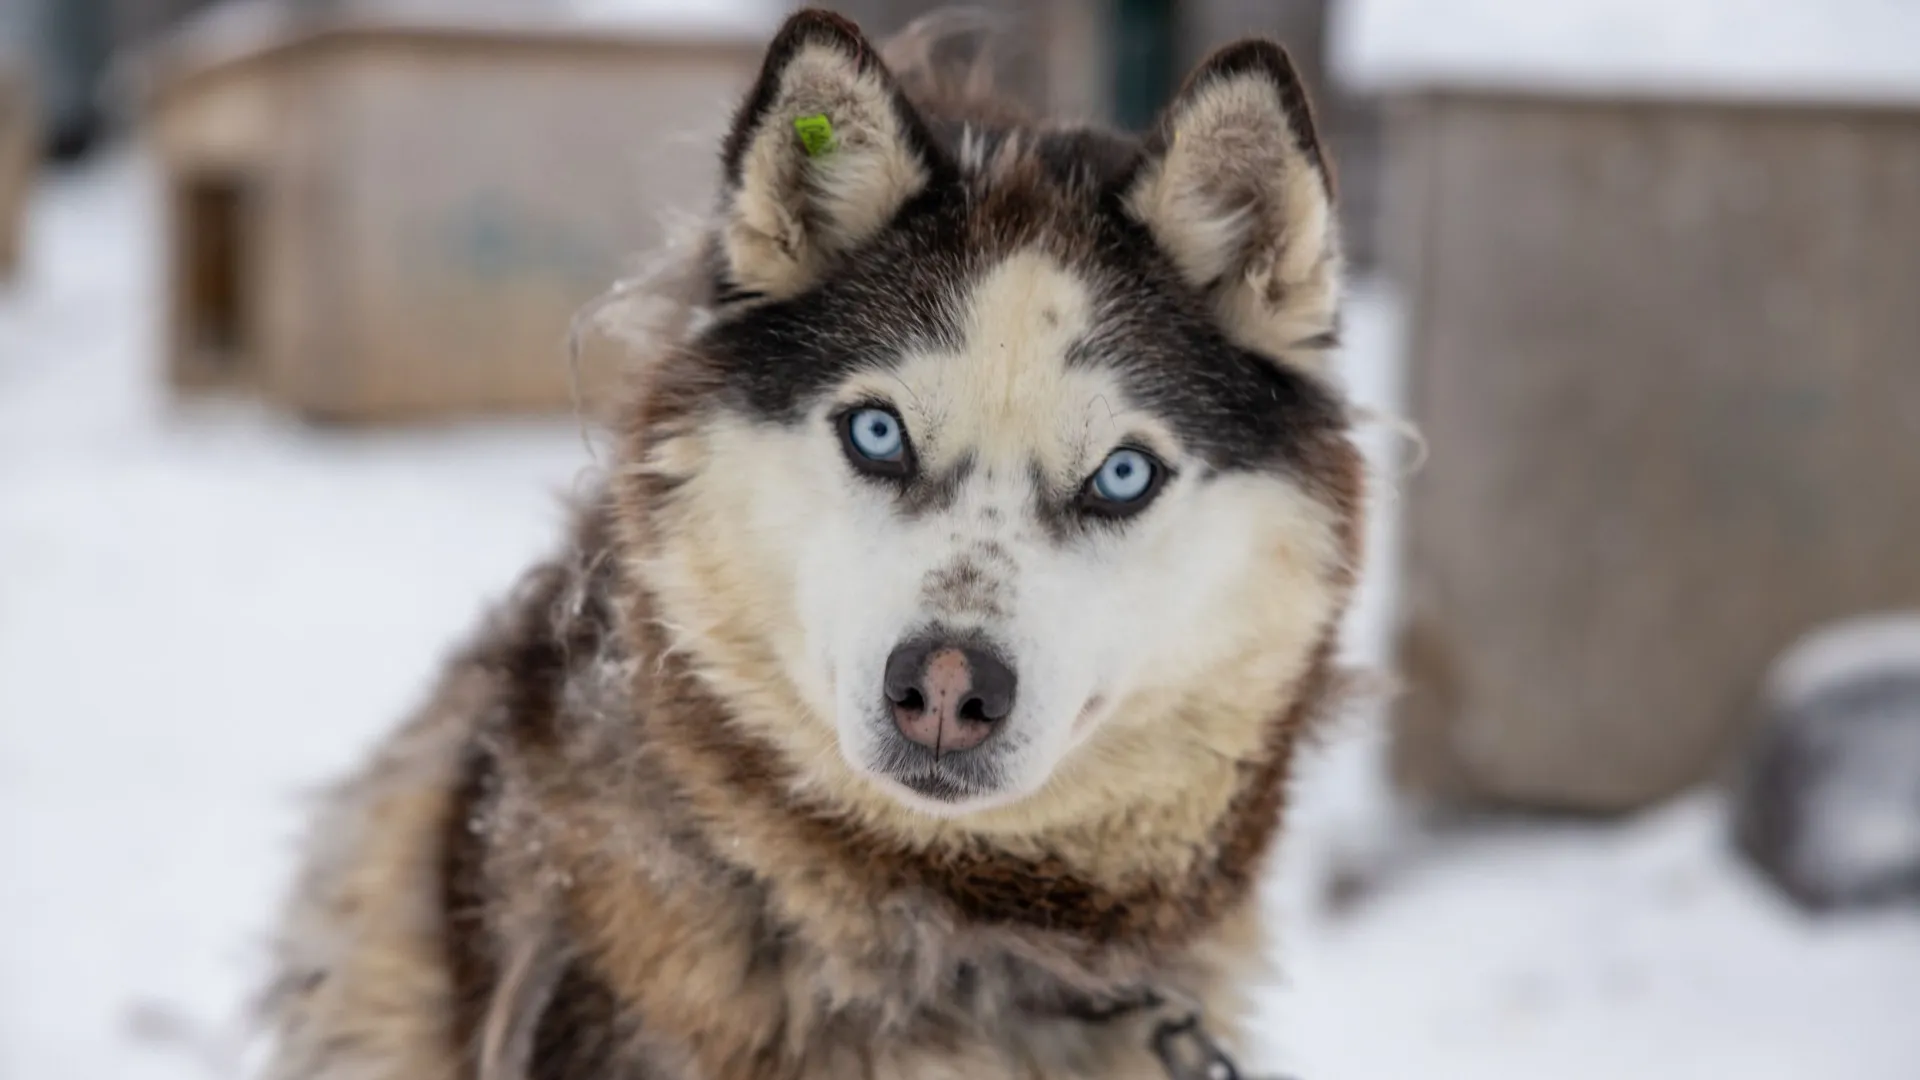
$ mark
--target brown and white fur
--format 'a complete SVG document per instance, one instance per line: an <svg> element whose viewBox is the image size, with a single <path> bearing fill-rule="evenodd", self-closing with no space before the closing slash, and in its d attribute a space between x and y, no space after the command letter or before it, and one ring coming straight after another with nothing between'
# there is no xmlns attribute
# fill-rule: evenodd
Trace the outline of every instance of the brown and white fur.
<svg viewBox="0 0 1920 1080"><path fill-rule="evenodd" d="M272 994L272 1076L283 1080L989 1078L1159 1078L1139 1017L1092 1015L1146 988L1199 1001L1214 1033L1234 1045L1265 954L1256 890L1280 825L1291 756L1336 689L1335 635L1359 562L1362 469L1322 360L1335 332L1340 263L1329 179L1298 79L1278 46L1245 41L1207 60L1144 139L1032 123L965 87L889 66L847 21L807 11L786 23L722 150L723 198L687 286L710 320L671 334L642 357L609 484L583 506L564 554L535 569L446 671L433 698L342 791L320 822L285 925ZM978 643L1019 675L1010 711L966 754L914 749L882 689L889 655L917 633ZM878 408L899 425L912 455L876 464L849 440L848 416ZM1154 492L1122 507L1094 482L1122 448L1153 464ZM809 155L793 121L829 117L832 145Z"/></svg>

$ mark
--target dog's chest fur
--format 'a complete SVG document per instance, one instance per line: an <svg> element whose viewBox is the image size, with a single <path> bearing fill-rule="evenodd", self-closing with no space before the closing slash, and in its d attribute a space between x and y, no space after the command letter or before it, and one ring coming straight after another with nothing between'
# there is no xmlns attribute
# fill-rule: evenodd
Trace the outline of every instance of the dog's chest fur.
<svg viewBox="0 0 1920 1080"><path fill-rule="evenodd" d="M1207 1001L1227 1019L1236 1009L1229 988L1260 949L1249 903L1234 902L1204 929L1177 925L1195 902L1161 886L1132 890L1086 880L1062 863L957 846L922 849L860 833L861 823L836 818L782 787L777 768L728 736L724 715L671 658L636 664L618 576L590 526L575 556L536 573L510 613L463 664L489 686L491 699L461 751L438 840L453 1043L473 1060L521 1037L532 1076L555 1080L597 1077L1158 1077L1142 1016L1089 1018L1150 986Z"/></svg>

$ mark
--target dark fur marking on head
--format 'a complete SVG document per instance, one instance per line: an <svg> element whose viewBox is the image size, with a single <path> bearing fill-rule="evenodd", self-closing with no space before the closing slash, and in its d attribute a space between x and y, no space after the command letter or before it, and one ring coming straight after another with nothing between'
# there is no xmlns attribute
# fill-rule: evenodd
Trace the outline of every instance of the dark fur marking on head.
<svg viewBox="0 0 1920 1080"><path fill-rule="evenodd" d="M1015 564L1010 551L999 540L985 539L974 544L971 551L978 559L1006 568L1012 568ZM989 520L1000 520L996 511Z"/></svg>
<svg viewBox="0 0 1920 1080"><path fill-rule="evenodd" d="M1006 586L1004 582L987 574L978 563L964 555L928 574L922 590L922 601L937 610L952 614L971 614L992 618L1004 617L1007 613L1004 601Z"/></svg>
<svg viewBox="0 0 1920 1080"><path fill-rule="evenodd" d="M890 369L908 351L948 351L958 348L961 332L957 290L965 282L969 260L959 240L955 207L932 188L908 202L888 229L841 273L798 297L751 307L720 320L698 341L689 367L704 367L703 379L723 383L728 392L718 401L767 421L789 423L804 415L823 394L857 371ZM943 257L925 258L926 252L945 252Z"/></svg>
<svg viewBox="0 0 1920 1080"><path fill-rule="evenodd" d="M1115 185L1131 174L1139 153L1139 141L1132 136L1090 128L1050 130L1041 135L1034 151L1046 175L1058 186L1098 192Z"/></svg>
<svg viewBox="0 0 1920 1080"><path fill-rule="evenodd" d="M951 508L976 466L975 459L969 454L956 461L952 466L936 474L915 476L902 490L900 504L903 511L910 517L945 511Z"/></svg>
<svg viewBox="0 0 1920 1080"><path fill-rule="evenodd" d="M712 378L730 387L733 406L767 421L790 422L857 370L887 370L911 354L958 350L966 287L1001 259L1036 244L1087 277L1095 289L1097 319L1069 350L1068 363L1114 370L1139 404L1172 425L1185 447L1216 469L1302 471L1319 455L1313 444L1346 428L1338 397L1315 380L1227 340L1203 291L1187 285L1146 229L1125 212L1121 196L1139 147L1124 137L1049 132L1001 175L930 185L852 259L814 289L790 301L763 304L719 321L692 350ZM1067 146L1106 146L1107 159L1088 166L1091 172L1066 176L1045 164L1047 153L1073 157Z"/></svg>
<svg viewBox="0 0 1920 1080"><path fill-rule="evenodd" d="M1093 518L1079 511L1075 504L1075 490L1069 490L1063 495L1056 484L1051 482L1040 463L1036 461L1029 465L1031 500L1031 511L1035 520L1055 543L1068 543L1092 530L1121 524L1110 520Z"/></svg>

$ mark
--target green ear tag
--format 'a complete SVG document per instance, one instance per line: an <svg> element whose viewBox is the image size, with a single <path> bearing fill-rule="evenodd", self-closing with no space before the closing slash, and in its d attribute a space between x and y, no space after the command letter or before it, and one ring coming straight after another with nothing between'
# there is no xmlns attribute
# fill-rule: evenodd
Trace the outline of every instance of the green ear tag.
<svg viewBox="0 0 1920 1080"><path fill-rule="evenodd" d="M833 146L833 130L829 118L823 114L795 118L793 124L809 157L817 157L830 151Z"/></svg>

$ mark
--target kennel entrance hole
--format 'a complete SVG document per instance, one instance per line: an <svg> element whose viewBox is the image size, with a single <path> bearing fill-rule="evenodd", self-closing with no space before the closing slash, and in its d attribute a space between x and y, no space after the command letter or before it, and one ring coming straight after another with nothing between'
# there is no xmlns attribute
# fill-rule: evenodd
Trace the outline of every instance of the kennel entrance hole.
<svg viewBox="0 0 1920 1080"><path fill-rule="evenodd" d="M256 199L253 186L242 175L212 174L190 177L180 187L177 209L180 233L179 278L184 357L196 382L231 383L250 379L255 358L254 321L255 307L253 261Z"/></svg>

